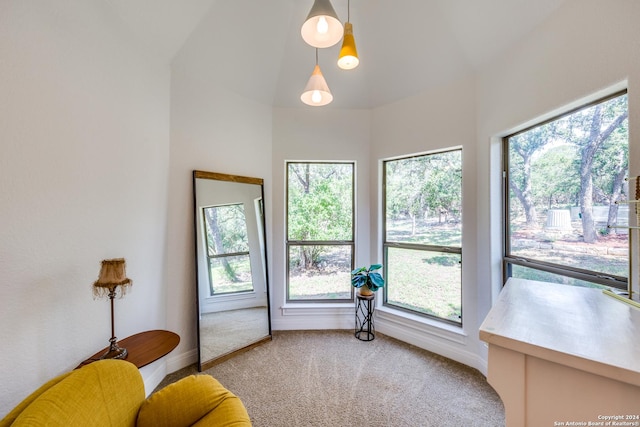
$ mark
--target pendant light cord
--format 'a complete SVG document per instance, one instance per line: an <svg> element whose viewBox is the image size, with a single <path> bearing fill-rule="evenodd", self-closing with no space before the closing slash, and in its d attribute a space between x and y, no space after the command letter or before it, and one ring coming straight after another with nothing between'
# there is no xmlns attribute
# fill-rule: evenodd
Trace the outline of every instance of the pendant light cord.
<svg viewBox="0 0 640 427"><path fill-rule="evenodd" d="M316 65L318 65L318 48L316 48Z"/></svg>
<svg viewBox="0 0 640 427"><path fill-rule="evenodd" d="M348 15L347 22L350 22L350 0L348 0Z"/></svg>

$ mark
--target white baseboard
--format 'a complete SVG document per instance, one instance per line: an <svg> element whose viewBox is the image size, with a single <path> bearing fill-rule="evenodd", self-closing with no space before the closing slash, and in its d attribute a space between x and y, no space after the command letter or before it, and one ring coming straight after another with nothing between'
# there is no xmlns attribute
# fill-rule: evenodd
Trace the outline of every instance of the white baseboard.
<svg viewBox="0 0 640 427"><path fill-rule="evenodd" d="M146 396L149 396L158 385L164 379L167 374L166 361L161 359L140 368L140 372L143 378Z"/></svg>
<svg viewBox="0 0 640 427"><path fill-rule="evenodd" d="M460 328L433 321L429 323L397 315L382 309L375 312L375 327L376 331L388 336L442 356L479 370L483 375L487 376L487 350L481 341L480 355L474 350L477 344L477 340L470 337ZM354 308L337 305L333 306L315 307L301 305L281 307L281 316L272 319L272 330L276 331L297 330L351 330L355 329ZM167 373L172 373L197 362L197 348L182 353L168 356L165 361L166 370L158 382L162 380Z"/></svg>
<svg viewBox="0 0 640 427"><path fill-rule="evenodd" d="M481 354L477 354L470 346L476 347L476 339L471 339L459 328L434 321L430 324L409 319L380 310L376 310L375 325L376 331L391 337L445 357L479 370L485 377L487 372L487 360ZM272 327L273 331L304 330L355 329L354 307L327 307L321 310L316 307L306 307L294 306L281 308L281 316L272 319Z"/></svg>
<svg viewBox="0 0 640 427"><path fill-rule="evenodd" d="M191 365L197 363L198 359L198 354L197 347L179 354L171 355L171 357L168 357L166 362L167 364L167 372L172 373Z"/></svg>
<svg viewBox="0 0 640 427"><path fill-rule="evenodd" d="M391 337L466 365L471 367L477 369L486 376L486 362L473 352L468 350L464 341L456 342L444 337L442 334L435 333L426 328L411 328L396 322L391 322L380 319L376 324L376 331Z"/></svg>
<svg viewBox="0 0 640 427"><path fill-rule="evenodd" d="M186 352L169 357L162 358L144 367L140 368L140 372L143 378L146 396L149 396L154 389L158 386L167 375L197 362L197 349L193 349Z"/></svg>
<svg viewBox="0 0 640 427"><path fill-rule="evenodd" d="M349 329L354 327L354 310L353 306L347 306L343 304L337 304L333 306L327 304L323 306L319 304L313 305L302 305L292 305L281 307L281 316L272 319L272 330L317 330L340 329Z"/></svg>

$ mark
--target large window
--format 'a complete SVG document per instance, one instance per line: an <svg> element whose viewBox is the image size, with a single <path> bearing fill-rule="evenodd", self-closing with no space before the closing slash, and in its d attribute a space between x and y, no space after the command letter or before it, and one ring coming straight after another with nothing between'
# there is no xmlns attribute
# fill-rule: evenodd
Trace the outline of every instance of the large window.
<svg viewBox="0 0 640 427"><path fill-rule="evenodd" d="M213 206L203 208L206 239L209 280L209 296L232 293L250 291L254 289L252 280L246 220L243 204L232 204L230 205Z"/></svg>
<svg viewBox="0 0 640 427"><path fill-rule="evenodd" d="M462 251L461 242L462 222L461 218L462 190L462 150L457 149L449 151L384 161L384 261L386 281L385 295L385 305L441 320L458 325L462 324L461 273Z"/></svg>
<svg viewBox="0 0 640 427"><path fill-rule="evenodd" d="M505 168L505 277L515 277L581 286L627 289L628 263L628 229L629 207L635 211L635 204L629 205L627 200L640 198L640 188L633 182L631 198L627 181L628 161L628 123L627 96L625 91L504 138Z"/></svg>
<svg viewBox="0 0 640 427"><path fill-rule="evenodd" d="M354 163L288 162L287 167L287 300L299 302L351 301L353 297L353 290L350 281L350 273L353 268L354 240Z"/></svg>

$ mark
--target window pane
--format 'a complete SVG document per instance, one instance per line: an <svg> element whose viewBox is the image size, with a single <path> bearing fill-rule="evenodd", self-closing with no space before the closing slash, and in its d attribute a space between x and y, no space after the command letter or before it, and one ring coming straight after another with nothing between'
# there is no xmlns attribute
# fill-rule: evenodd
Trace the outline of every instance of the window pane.
<svg viewBox="0 0 640 427"><path fill-rule="evenodd" d="M289 163L288 168L288 222L287 226L288 234L288 240L299 241L323 241L336 240L349 241L353 239L353 164L334 163L330 164L310 163Z"/></svg>
<svg viewBox="0 0 640 427"><path fill-rule="evenodd" d="M352 245L290 245L289 250L289 300L350 299L352 290L350 279L350 272L352 268Z"/></svg>
<svg viewBox="0 0 640 427"><path fill-rule="evenodd" d="M461 324L461 255L448 253L388 247L387 252L387 268L386 272L389 285L387 289L386 298L387 303Z"/></svg>
<svg viewBox="0 0 640 427"><path fill-rule="evenodd" d="M512 273L512 277L546 282L593 288L614 290L613 288L577 279L548 272L517 265L511 263Z"/></svg>
<svg viewBox="0 0 640 427"><path fill-rule="evenodd" d="M235 205L216 206L204 208L204 212L206 235L208 251L209 256L249 251L246 221L243 204L233 204Z"/></svg>
<svg viewBox="0 0 640 427"><path fill-rule="evenodd" d="M350 273L353 268L354 226L354 163L323 163L301 162L287 164L287 254L288 260L287 301L318 301L333 302L339 300L352 300L353 294L350 282ZM298 244L302 242L316 243L314 244Z"/></svg>
<svg viewBox="0 0 640 427"><path fill-rule="evenodd" d="M385 162L386 206L386 241L393 242L415 243L442 246L461 246L461 189L462 157L461 150L446 152Z"/></svg>
<svg viewBox="0 0 640 427"><path fill-rule="evenodd" d="M628 224L629 207L625 201L639 198L634 189L630 197L626 180L628 165L628 125L627 98L626 94L581 110L508 138L509 184L509 216L510 252L506 255L529 258L554 264L592 270L597 273L626 277L628 273L628 231L622 227Z"/></svg>
<svg viewBox="0 0 640 427"><path fill-rule="evenodd" d="M226 256L209 259L210 273L210 296L226 293L249 291L253 290L250 262L250 258L248 254L247 255L231 256Z"/></svg>

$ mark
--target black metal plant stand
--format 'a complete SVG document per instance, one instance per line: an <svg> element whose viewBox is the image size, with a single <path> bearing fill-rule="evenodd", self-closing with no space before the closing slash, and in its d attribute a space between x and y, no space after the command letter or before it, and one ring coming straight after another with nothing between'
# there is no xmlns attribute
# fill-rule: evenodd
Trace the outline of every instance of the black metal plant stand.
<svg viewBox="0 0 640 427"><path fill-rule="evenodd" d="M375 294L369 295L364 295L356 294L356 301L355 326L355 337L363 341L372 341L375 337L375 331L373 315L374 313L374 300Z"/></svg>

